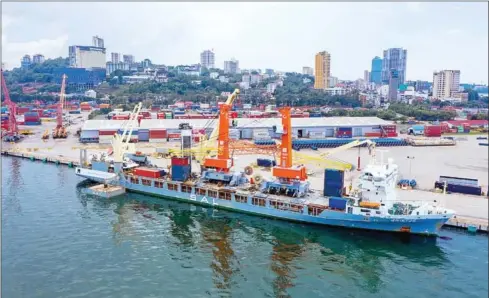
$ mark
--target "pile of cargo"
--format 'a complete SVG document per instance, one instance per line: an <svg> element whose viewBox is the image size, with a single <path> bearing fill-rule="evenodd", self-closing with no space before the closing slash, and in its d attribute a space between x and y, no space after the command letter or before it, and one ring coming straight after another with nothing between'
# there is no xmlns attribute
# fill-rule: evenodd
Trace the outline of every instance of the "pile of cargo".
<svg viewBox="0 0 489 298"><path fill-rule="evenodd" d="M183 157L182 158L178 157L173 157L171 160L171 170L172 180L175 181L185 181L190 177L191 171L190 162L189 158Z"/></svg>
<svg viewBox="0 0 489 298"><path fill-rule="evenodd" d="M483 194L481 188L478 184L478 180L476 179L465 178L444 176L440 176L438 181L435 182L435 188L438 189L444 190L446 186L446 191L452 193L459 193L464 194L475 195L479 196Z"/></svg>

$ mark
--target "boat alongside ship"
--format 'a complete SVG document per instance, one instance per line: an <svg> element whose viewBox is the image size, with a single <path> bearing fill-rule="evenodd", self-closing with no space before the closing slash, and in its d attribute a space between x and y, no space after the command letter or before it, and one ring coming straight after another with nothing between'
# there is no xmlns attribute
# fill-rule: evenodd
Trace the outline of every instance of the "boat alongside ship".
<svg viewBox="0 0 489 298"><path fill-rule="evenodd" d="M126 129L122 136L114 136L113 148L114 156L113 161L101 160L93 160L91 169L80 167L76 169L76 174L86 179L119 186L129 191L223 209L291 221L340 227L413 234L436 235L443 224L454 215L453 211L439 206L434 202L419 201L406 203L399 201L396 195L396 187L398 175L398 167L392 159L377 161L375 155L375 143L368 141L354 141L350 147L367 144L372 157L371 162L362 171L354 191L347 194L344 185L344 172L336 169L325 169L324 188L322 192L310 189L305 167L292 165L292 150L290 118L290 108L285 107L281 109L283 127L277 130L282 133L280 162L272 168L273 179L265 179L258 175L252 175L251 171L231 171L234 161L229 157L228 139L229 119L227 115L229 103L221 106L219 121L219 133L213 131L211 138L216 135L218 140L218 157L207 158L201 162L201 173L196 173L191 171L192 155L189 150L189 141L182 132L182 156L172 158L171 171L149 166L128 166L123 157L126 151L135 152L128 140L124 140Z"/></svg>

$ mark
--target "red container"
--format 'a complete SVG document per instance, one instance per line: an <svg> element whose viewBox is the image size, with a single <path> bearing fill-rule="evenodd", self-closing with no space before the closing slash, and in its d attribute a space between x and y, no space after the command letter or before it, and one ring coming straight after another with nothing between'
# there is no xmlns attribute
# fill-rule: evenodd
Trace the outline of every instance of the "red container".
<svg viewBox="0 0 489 298"><path fill-rule="evenodd" d="M157 119L165 119L166 117L165 113L157 113Z"/></svg>
<svg viewBox="0 0 489 298"><path fill-rule="evenodd" d="M172 157L171 162L172 165L185 166L189 164L189 159L187 158Z"/></svg>
<svg viewBox="0 0 489 298"><path fill-rule="evenodd" d="M200 136L193 136L193 141L196 142L200 142Z"/></svg>
<svg viewBox="0 0 489 298"><path fill-rule="evenodd" d="M139 167L134 169L134 174L140 176L151 178L157 178L161 177L161 170L152 168L143 167Z"/></svg>
<svg viewBox="0 0 489 298"><path fill-rule="evenodd" d="M386 137L397 137L398 135L398 133L396 132L387 132L386 135Z"/></svg>
<svg viewBox="0 0 489 298"><path fill-rule="evenodd" d="M168 136L168 138L173 139L181 138L181 134L179 133L169 133Z"/></svg>
<svg viewBox="0 0 489 298"><path fill-rule="evenodd" d="M99 133L100 136L112 135L112 136L118 132L114 130L100 130Z"/></svg>
<svg viewBox="0 0 489 298"><path fill-rule="evenodd" d="M151 129L149 132L149 138L152 139L166 139L167 137L167 131L164 129Z"/></svg>
<svg viewBox="0 0 489 298"><path fill-rule="evenodd" d="M442 133L442 126L438 125L427 125L426 127L425 125L424 132L425 136L430 137L440 137Z"/></svg>

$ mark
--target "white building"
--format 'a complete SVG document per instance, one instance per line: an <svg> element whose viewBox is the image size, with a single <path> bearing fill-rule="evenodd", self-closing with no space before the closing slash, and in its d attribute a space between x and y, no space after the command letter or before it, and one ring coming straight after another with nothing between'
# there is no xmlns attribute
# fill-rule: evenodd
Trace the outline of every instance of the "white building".
<svg viewBox="0 0 489 298"><path fill-rule="evenodd" d="M45 57L41 54L37 54L33 55L32 59L32 63L36 64L40 64L44 62L45 61Z"/></svg>
<svg viewBox="0 0 489 298"><path fill-rule="evenodd" d="M69 59L71 67L80 68L106 68L106 52L105 48L98 47L84 46L69 46Z"/></svg>
<svg viewBox="0 0 489 298"><path fill-rule="evenodd" d="M211 72L210 74L210 78L213 79L217 79L219 77L219 73L217 72Z"/></svg>
<svg viewBox="0 0 489 298"><path fill-rule="evenodd" d="M334 88L338 83L338 78L333 76L330 76L329 79L329 86L330 88Z"/></svg>
<svg viewBox="0 0 489 298"><path fill-rule="evenodd" d="M113 53L115 52L111 53L111 62L114 63L118 63L122 60L120 58L120 53Z"/></svg>
<svg viewBox="0 0 489 298"><path fill-rule="evenodd" d="M271 94L273 94L277 86L277 84L275 83L271 83L267 84L267 92Z"/></svg>
<svg viewBox="0 0 489 298"><path fill-rule="evenodd" d="M434 72L433 75L433 98L439 99L443 99L452 97L452 93L459 91L460 81L460 70L442 70L444 71Z"/></svg>
<svg viewBox="0 0 489 298"><path fill-rule="evenodd" d="M104 39L103 39L98 36L93 36L92 39L92 46L97 47L104 48Z"/></svg>
<svg viewBox="0 0 489 298"><path fill-rule="evenodd" d="M260 83L262 79L261 75L257 74L253 75L251 75L250 82L252 84L256 84Z"/></svg>
<svg viewBox="0 0 489 298"><path fill-rule="evenodd" d="M96 93L97 95L96 91L92 90L88 90L83 94L87 97L94 98L96 98Z"/></svg>
<svg viewBox="0 0 489 298"><path fill-rule="evenodd" d="M224 61L224 73L232 74L236 74L239 73L239 61L233 58L232 59L228 61Z"/></svg>
<svg viewBox="0 0 489 298"><path fill-rule="evenodd" d="M302 69L302 74L305 75L313 76L314 75L314 71L312 67L304 66Z"/></svg>
<svg viewBox="0 0 489 298"><path fill-rule="evenodd" d="M135 57L132 55L125 54L127 55L123 55L123 62L126 63L130 64L130 65L134 63L135 63Z"/></svg>
<svg viewBox="0 0 489 298"><path fill-rule="evenodd" d="M208 69L215 68L215 55L213 51L209 50L204 50L200 55L200 62L201 66L206 68Z"/></svg>
<svg viewBox="0 0 489 298"><path fill-rule="evenodd" d="M242 81L244 82L240 82L239 84L240 88L241 89L245 90L250 88L250 83L248 82Z"/></svg>
<svg viewBox="0 0 489 298"><path fill-rule="evenodd" d="M334 87L332 88L328 88L324 89L325 93L326 93L330 95L342 95L346 94L347 90L343 88L338 87Z"/></svg>
<svg viewBox="0 0 489 298"><path fill-rule="evenodd" d="M249 75L243 75L242 78L242 82L248 82L248 84L251 80L251 76Z"/></svg>
<svg viewBox="0 0 489 298"><path fill-rule="evenodd" d="M219 81L223 83L227 83L229 82L229 78L228 78L224 76L220 76L219 79Z"/></svg>
<svg viewBox="0 0 489 298"><path fill-rule="evenodd" d="M112 62L107 62L106 65L106 71L107 75L109 75L115 71L118 70L122 70L129 71L130 69L130 65L126 63L120 62L116 63Z"/></svg>

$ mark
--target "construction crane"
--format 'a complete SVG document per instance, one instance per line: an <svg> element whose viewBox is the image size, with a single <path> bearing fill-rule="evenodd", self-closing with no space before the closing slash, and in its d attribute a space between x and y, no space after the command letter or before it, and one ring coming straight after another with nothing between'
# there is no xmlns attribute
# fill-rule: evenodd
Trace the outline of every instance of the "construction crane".
<svg viewBox="0 0 489 298"><path fill-rule="evenodd" d="M296 180L304 181L307 179L307 175L305 166L292 167L292 137L291 114L291 107L283 107L278 110L282 116L282 129L277 129L276 133L281 133L280 157L280 161L278 165L272 168L272 174L274 177L288 181L292 180Z"/></svg>
<svg viewBox="0 0 489 298"><path fill-rule="evenodd" d="M9 114L8 123L8 127L7 132L3 138L4 141L11 142L15 142L20 141L22 137L19 133L16 118L16 104L11 101L9 93L4 76L3 69L1 71L1 84L4 96L4 102L8 107Z"/></svg>
<svg viewBox="0 0 489 298"><path fill-rule="evenodd" d="M204 161L204 167L216 169L216 171L221 172L227 173L233 165L233 161L230 157L229 150L229 111L231 106L227 104L224 104L220 106L219 123L218 129L219 133L217 137L218 141L218 150L216 158L206 158ZM217 130L215 128L213 132Z"/></svg>
<svg viewBox="0 0 489 298"><path fill-rule="evenodd" d="M67 137L67 133L65 128L63 125L63 115L65 100L65 96L66 80L67 76L63 73L61 87L60 98L57 109L57 124L55 128L53 130L53 138L65 138Z"/></svg>
<svg viewBox="0 0 489 298"><path fill-rule="evenodd" d="M138 123L137 122L137 117L140 113L142 106L141 102L134 107L133 111L130 115L129 119L124 125L124 129L122 135L116 134L115 133L114 138L112 141L112 146L114 162L121 163L124 161L124 153L135 153L136 151L134 143L130 143L130 138L131 138L134 127L137 127Z"/></svg>

